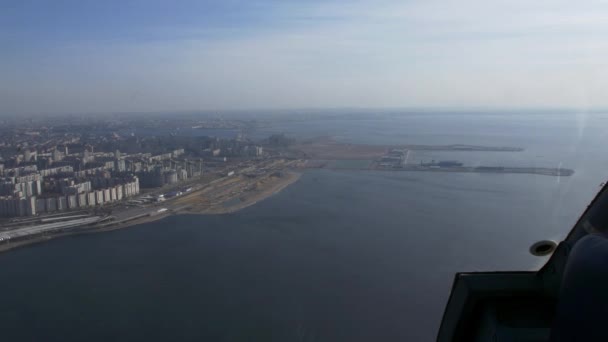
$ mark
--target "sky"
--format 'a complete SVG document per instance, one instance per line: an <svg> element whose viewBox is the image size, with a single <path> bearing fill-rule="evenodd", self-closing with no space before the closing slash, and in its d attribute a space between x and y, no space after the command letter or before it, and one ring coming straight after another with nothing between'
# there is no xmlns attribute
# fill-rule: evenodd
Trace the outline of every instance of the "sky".
<svg viewBox="0 0 608 342"><path fill-rule="evenodd" d="M81 113L148 111L318 108L398 108L402 107L463 108L565 107L585 109L608 107L608 1L484 0L373 0L279 0L161 1L99 0L51 1L3 0L0 4L0 114L76 112Z"/></svg>

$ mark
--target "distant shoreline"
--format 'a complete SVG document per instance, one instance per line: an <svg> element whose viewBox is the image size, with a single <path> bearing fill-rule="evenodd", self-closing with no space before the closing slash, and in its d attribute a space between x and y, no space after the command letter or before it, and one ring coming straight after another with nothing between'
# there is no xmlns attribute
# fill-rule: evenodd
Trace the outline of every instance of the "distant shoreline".
<svg viewBox="0 0 608 342"><path fill-rule="evenodd" d="M523 147L500 146L488 146L461 144L435 145L408 144L398 145L390 145L384 144L380 145L370 144L346 143L337 141L334 137L328 136L310 139L288 147L292 152L305 154L305 159L349 160L352 159L366 159L375 160L381 157L391 150L432 151L457 152L493 152L497 153L512 152L521 152L525 150Z"/></svg>
<svg viewBox="0 0 608 342"><path fill-rule="evenodd" d="M119 222L112 222L90 227L82 227L77 230L54 233L49 235L41 236L0 245L0 253L12 250L18 248L41 243L58 238L76 235L102 233L122 229L137 225L150 223L175 215L218 215L234 213L256 204L283 190L300 179L302 173L290 171L286 171L282 177L274 177L243 196L237 197L240 201L227 205L225 201L219 205L205 206L195 202L196 199L204 196L204 191L200 190L186 195L167 205L167 211L144 216ZM185 203L191 203L188 205L182 205Z"/></svg>
<svg viewBox="0 0 608 342"><path fill-rule="evenodd" d="M105 216L97 216L105 221L59 231L51 231L43 235L34 236L22 240L0 243L0 252L65 236L105 232L156 221L171 215L189 214L210 215L233 213L253 205L284 189L298 180L302 174L292 170L316 169L366 171L437 172L513 174L531 174L561 177L574 175L574 170L561 168L511 167L485 166L470 167L454 161L455 166L444 166L439 163L428 165L407 163L409 151L401 152L404 156L398 164L384 165L379 161L393 151L398 146L380 145L367 145L340 143L329 137L321 137L291 146L286 149L294 154L290 158L273 161L264 166L265 171L261 174L249 171L230 176L212 177L210 181L193 185L192 191L162 202L147 203L143 206L131 206L127 204L108 208ZM415 150L446 151L470 151L521 152L524 148L514 147L494 147L457 144L453 145L403 145L398 147ZM394 156L386 159L394 160ZM350 161L354 163L344 163Z"/></svg>

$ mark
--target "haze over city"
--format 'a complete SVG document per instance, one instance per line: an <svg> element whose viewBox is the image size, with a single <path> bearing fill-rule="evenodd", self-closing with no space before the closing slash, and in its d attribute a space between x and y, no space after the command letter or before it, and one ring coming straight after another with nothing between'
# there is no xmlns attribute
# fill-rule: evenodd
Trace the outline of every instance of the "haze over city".
<svg viewBox="0 0 608 342"><path fill-rule="evenodd" d="M0 318L1 341L313 341L317 342L420 341L608 341L601 314L608 308L608 241L608 186L606 182L608 133L608 1L439 0L0 0L0 268L2 272Z"/></svg>
<svg viewBox="0 0 608 342"><path fill-rule="evenodd" d="M584 109L608 105L608 84L605 65L608 4L597 1L576 2L566 1L474 1L179 1L113 1L13 2L0 5L0 75L0 114L63 112L93 112L324 107L397 107L420 106L443 107L555 107L564 106Z"/></svg>

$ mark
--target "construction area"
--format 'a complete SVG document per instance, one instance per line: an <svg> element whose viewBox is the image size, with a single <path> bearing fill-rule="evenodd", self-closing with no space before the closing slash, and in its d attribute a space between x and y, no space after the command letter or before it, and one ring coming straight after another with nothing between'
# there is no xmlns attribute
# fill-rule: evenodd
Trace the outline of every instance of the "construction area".
<svg viewBox="0 0 608 342"><path fill-rule="evenodd" d="M278 192L299 179L300 174L291 170L301 166L302 160L266 159L258 161L247 161L226 167L179 185L148 191L128 200L99 208L26 218L13 219L2 224L0 231L0 251L35 242L47 240L54 237L69 234L114 230L137 224L158 220L168 215L184 213L203 214L219 214L233 212L249 206Z"/></svg>

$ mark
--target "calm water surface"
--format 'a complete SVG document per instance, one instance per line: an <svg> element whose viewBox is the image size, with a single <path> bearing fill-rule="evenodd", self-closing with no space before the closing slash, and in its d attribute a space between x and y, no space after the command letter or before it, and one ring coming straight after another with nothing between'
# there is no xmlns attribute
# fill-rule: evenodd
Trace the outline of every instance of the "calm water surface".
<svg viewBox="0 0 608 342"><path fill-rule="evenodd" d="M343 141L386 143L461 143L522 146L527 150L521 154L455 153L420 153L417 158L448 158L486 165L492 163L556 165L577 169L574 177L560 178L532 175L330 171L322 170L308 172L295 184L268 199L235 214L211 216L179 216L114 232L65 238L0 254L1 290L5 294L0 311L0 328L5 341L153 341L393 341L434 339L455 271L537 269L546 259L532 257L526 250L538 239L564 237L605 176L608 159L600 150L606 143L606 119L572 115L556 119L548 117L498 117L460 123L454 118L404 118L338 122L332 127L298 123L278 124L273 130L308 137L334 129Z"/></svg>

